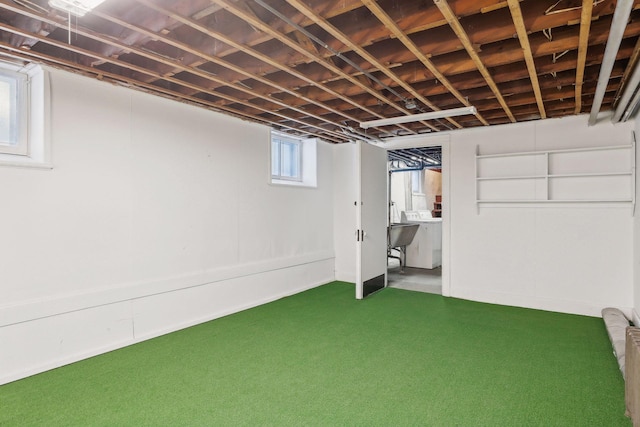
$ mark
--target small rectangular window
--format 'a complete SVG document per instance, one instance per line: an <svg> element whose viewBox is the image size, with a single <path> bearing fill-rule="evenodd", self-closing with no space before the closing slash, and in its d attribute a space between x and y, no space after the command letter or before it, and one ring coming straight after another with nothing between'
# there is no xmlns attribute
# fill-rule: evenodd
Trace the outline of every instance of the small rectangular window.
<svg viewBox="0 0 640 427"><path fill-rule="evenodd" d="M424 194L424 173L422 169L417 171L411 171L411 175L412 193L417 194Z"/></svg>
<svg viewBox="0 0 640 427"><path fill-rule="evenodd" d="M314 138L304 139L278 132L271 131L270 148L271 148L269 182L275 185L280 185L313 188L317 188L317 149L318 141Z"/></svg>
<svg viewBox="0 0 640 427"><path fill-rule="evenodd" d="M27 141L28 141L27 129L28 109L27 85L28 79L26 74L15 72L4 68L0 68L0 153L19 155L27 155L28 151Z"/></svg>
<svg viewBox="0 0 640 427"><path fill-rule="evenodd" d="M49 104L47 71L40 65L18 61L14 62L0 61L0 167L30 167L51 169L49 137L45 130L48 119Z"/></svg>
<svg viewBox="0 0 640 427"><path fill-rule="evenodd" d="M271 173L272 179L283 180L302 181L302 152L303 148L301 140L291 138L287 138L276 134L272 134L271 143Z"/></svg>

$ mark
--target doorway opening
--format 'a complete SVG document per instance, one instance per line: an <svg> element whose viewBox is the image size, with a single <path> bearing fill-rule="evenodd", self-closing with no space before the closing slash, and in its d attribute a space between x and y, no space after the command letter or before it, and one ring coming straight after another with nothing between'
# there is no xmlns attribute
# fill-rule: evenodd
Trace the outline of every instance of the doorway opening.
<svg viewBox="0 0 640 427"><path fill-rule="evenodd" d="M443 239L442 216L442 176L442 146L421 147L387 150L389 177L388 181L389 201L388 221L389 225L388 276L388 286L415 291L442 294L442 243Z"/></svg>

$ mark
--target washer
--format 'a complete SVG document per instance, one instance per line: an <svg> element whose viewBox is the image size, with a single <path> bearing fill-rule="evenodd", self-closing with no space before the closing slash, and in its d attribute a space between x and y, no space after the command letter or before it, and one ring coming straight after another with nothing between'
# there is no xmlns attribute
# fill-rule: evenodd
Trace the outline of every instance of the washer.
<svg viewBox="0 0 640 427"><path fill-rule="evenodd" d="M403 211L401 214L401 219L403 223L414 223L421 224L411 244L406 247L406 267L433 269L442 265L442 218L431 218L431 211Z"/></svg>

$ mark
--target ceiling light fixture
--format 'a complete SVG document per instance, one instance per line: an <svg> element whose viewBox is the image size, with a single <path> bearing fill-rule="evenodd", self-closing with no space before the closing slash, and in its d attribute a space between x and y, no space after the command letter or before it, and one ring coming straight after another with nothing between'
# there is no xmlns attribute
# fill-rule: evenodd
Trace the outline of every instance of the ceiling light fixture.
<svg viewBox="0 0 640 427"><path fill-rule="evenodd" d="M81 17L105 1L106 0L50 0L49 3L50 6L63 11L67 12L76 16Z"/></svg>
<svg viewBox="0 0 640 427"><path fill-rule="evenodd" d="M367 129L373 127L397 124L419 121L451 117L471 114L475 115L477 111L475 107L472 106L468 107L463 107L454 109L434 111L420 114L408 115L362 122L358 125L362 128Z"/></svg>

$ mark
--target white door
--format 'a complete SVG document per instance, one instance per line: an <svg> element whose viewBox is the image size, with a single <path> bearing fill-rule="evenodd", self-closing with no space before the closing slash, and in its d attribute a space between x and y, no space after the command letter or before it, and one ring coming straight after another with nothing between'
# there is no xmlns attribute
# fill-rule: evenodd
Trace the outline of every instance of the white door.
<svg viewBox="0 0 640 427"><path fill-rule="evenodd" d="M356 263L356 298L361 299L374 292L385 287L387 282L387 175L387 154L385 149L359 141L357 141L357 187L358 191L356 204L357 210L357 224L356 238L357 242Z"/></svg>

